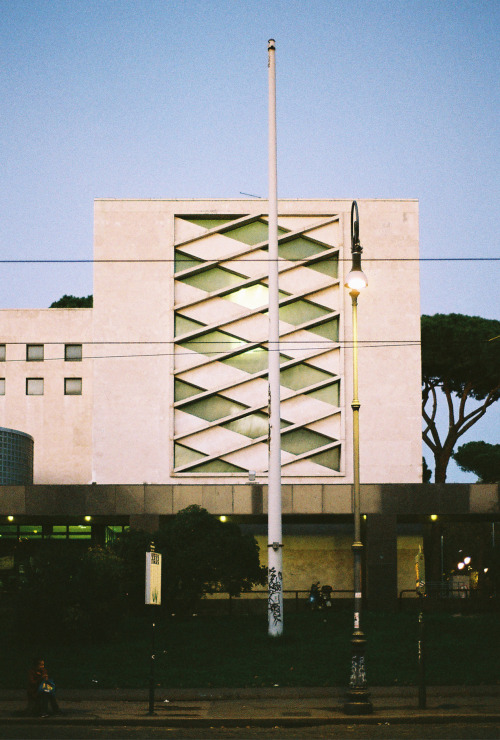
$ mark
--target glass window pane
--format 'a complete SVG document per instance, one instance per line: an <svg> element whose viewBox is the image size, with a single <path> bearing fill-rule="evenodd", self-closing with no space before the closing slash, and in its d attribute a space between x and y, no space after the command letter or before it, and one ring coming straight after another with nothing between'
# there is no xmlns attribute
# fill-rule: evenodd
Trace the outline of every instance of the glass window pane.
<svg viewBox="0 0 500 740"><path fill-rule="evenodd" d="M257 347L222 360L222 362L238 369L240 369L250 374L253 374L261 371L267 369L268 364L267 349Z"/></svg>
<svg viewBox="0 0 500 740"><path fill-rule="evenodd" d="M179 467L201 459L207 456L200 452L194 450L178 443L174 443L174 456L175 460L174 465L175 467Z"/></svg>
<svg viewBox="0 0 500 740"><path fill-rule="evenodd" d="M222 360L220 361L226 364L251 374L267 370L268 366L267 349L263 348L257 347ZM280 354L280 365L292 359L285 355Z"/></svg>
<svg viewBox="0 0 500 740"><path fill-rule="evenodd" d="M20 525L19 530L20 536L26 537L26 536L30 535L35 537L39 536L40 538L42 535L42 525Z"/></svg>
<svg viewBox="0 0 500 740"><path fill-rule="evenodd" d="M5 395L5 378L0 378L0 395Z"/></svg>
<svg viewBox="0 0 500 740"><path fill-rule="evenodd" d="M44 344L28 344L26 347L26 361L42 361L44 358Z"/></svg>
<svg viewBox="0 0 500 740"><path fill-rule="evenodd" d="M244 225L223 233L224 235L249 245L254 245L268 240L269 231L269 227L266 221L257 220L249 224ZM279 226L278 231L278 235L284 235L289 231Z"/></svg>
<svg viewBox="0 0 500 740"><path fill-rule="evenodd" d="M312 332L330 340L338 343L339 329L339 324L338 317L324 323L308 328L308 331Z"/></svg>
<svg viewBox="0 0 500 740"><path fill-rule="evenodd" d="M204 389L198 387L189 383L180 380L176 378L174 382L174 395L175 401L179 401L202 392Z"/></svg>
<svg viewBox="0 0 500 740"><path fill-rule="evenodd" d="M298 237L298 238L279 244L278 250L280 257L292 260L298 260L306 258L329 248L327 245L319 244L311 240L304 237Z"/></svg>
<svg viewBox="0 0 500 740"><path fill-rule="evenodd" d="M307 364L303 363L280 370L280 384L293 390L297 390L331 378L331 374Z"/></svg>
<svg viewBox="0 0 500 740"><path fill-rule="evenodd" d="M9 539L16 538L17 540L18 529L17 525L0 525L0 537Z"/></svg>
<svg viewBox="0 0 500 740"><path fill-rule="evenodd" d="M335 440L326 436L305 428L300 428L288 432L284 432L281 436L281 445L283 449L293 454L301 454L330 443Z"/></svg>
<svg viewBox="0 0 500 740"><path fill-rule="evenodd" d="M312 264L308 264L307 267L321 273L333 278L338 278L338 255L334 255L319 261Z"/></svg>
<svg viewBox="0 0 500 740"><path fill-rule="evenodd" d="M263 412L258 412L229 422L222 425L222 427L251 438L255 439L259 437L268 435L268 415ZM289 426L291 422L281 419L280 426L282 428Z"/></svg>
<svg viewBox="0 0 500 740"><path fill-rule="evenodd" d="M44 382L43 378L26 378L26 395L44 395Z"/></svg>
<svg viewBox="0 0 500 740"><path fill-rule="evenodd" d="M187 349L206 355L218 354L225 353L242 346L245 342L224 332L214 331L202 335L189 341L179 344L180 347Z"/></svg>
<svg viewBox="0 0 500 740"><path fill-rule="evenodd" d="M284 321L293 325L298 325L325 315L331 312L330 311L309 301L301 300L296 301L279 307L279 318Z"/></svg>
<svg viewBox="0 0 500 740"><path fill-rule="evenodd" d="M312 456L309 458L313 463L319 464L336 471L340 471L340 447L338 446Z"/></svg>
<svg viewBox="0 0 500 740"><path fill-rule="evenodd" d="M232 215L234 216L214 217L209 216L203 217L192 217L178 216L182 219L189 222L203 227L207 229L211 229L237 219L241 218L243 215Z"/></svg>
<svg viewBox="0 0 500 740"><path fill-rule="evenodd" d="M197 258L182 252L180 250L176 250L175 255L175 271L176 273L196 266L202 264L203 260Z"/></svg>
<svg viewBox="0 0 500 740"><path fill-rule="evenodd" d="M244 288L224 296L225 299L247 308L252 309L268 305L268 295L269 291L267 286L259 284Z"/></svg>
<svg viewBox="0 0 500 740"><path fill-rule="evenodd" d="M70 526L68 527L69 537L71 539L91 539L91 526L79 525Z"/></svg>
<svg viewBox="0 0 500 740"><path fill-rule="evenodd" d="M182 314L175 314L175 336L178 336L200 328L204 326L202 323L181 315Z"/></svg>
<svg viewBox="0 0 500 740"><path fill-rule="evenodd" d="M186 404L182 406L181 410L208 421L214 421L218 419L233 415L245 410L248 407L219 395L216 395Z"/></svg>
<svg viewBox="0 0 500 740"><path fill-rule="evenodd" d="M6 360L6 345L4 344L0 344L0 362L2 362Z"/></svg>
<svg viewBox="0 0 500 740"><path fill-rule="evenodd" d="M338 407L340 406L340 384L338 381L315 390L306 392L306 395L311 396L316 399L332 405Z"/></svg>
<svg viewBox="0 0 500 740"><path fill-rule="evenodd" d="M193 275L184 278L180 278L180 281L187 284L210 293L228 287L235 286L241 283L244 279L243 277L224 269L215 267Z"/></svg>
<svg viewBox="0 0 500 740"><path fill-rule="evenodd" d="M65 378L64 383L64 391L65 395L82 395L82 378Z"/></svg>
<svg viewBox="0 0 500 740"><path fill-rule="evenodd" d="M225 460L214 460L194 466L189 469L189 473L210 473L237 472L246 472L246 470L224 461Z"/></svg>
<svg viewBox="0 0 500 740"><path fill-rule="evenodd" d="M82 344L65 344L65 361L82 361Z"/></svg>
<svg viewBox="0 0 500 740"><path fill-rule="evenodd" d="M221 426L234 432L254 439L268 434L268 417L265 413L258 412L227 423Z"/></svg>

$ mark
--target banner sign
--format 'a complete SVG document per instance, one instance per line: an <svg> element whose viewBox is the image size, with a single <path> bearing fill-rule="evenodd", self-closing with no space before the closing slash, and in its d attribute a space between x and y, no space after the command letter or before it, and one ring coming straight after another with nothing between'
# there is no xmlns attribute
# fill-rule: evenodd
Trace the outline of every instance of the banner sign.
<svg viewBox="0 0 500 740"><path fill-rule="evenodd" d="M161 605L161 569L162 557L160 553L154 552L146 552L146 576L145 603L148 605Z"/></svg>

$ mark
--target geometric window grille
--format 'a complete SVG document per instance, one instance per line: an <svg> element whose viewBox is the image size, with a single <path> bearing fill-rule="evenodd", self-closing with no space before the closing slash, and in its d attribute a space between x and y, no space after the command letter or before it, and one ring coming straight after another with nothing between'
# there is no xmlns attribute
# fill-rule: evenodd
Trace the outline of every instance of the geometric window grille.
<svg viewBox="0 0 500 740"><path fill-rule="evenodd" d="M192 224L192 238L178 239L175 251L174 308L175 333L173 474L186 476L247 475L249 470L268 472L268 354L275 349L268 346L268 216L228 215L202 215L176 216L174 227L182 221ZM340 228L338 216L302 217L278 218L280 353L282 475L319 477L338 474L341 469L340 414L339 304L338 275Z"/></svg>

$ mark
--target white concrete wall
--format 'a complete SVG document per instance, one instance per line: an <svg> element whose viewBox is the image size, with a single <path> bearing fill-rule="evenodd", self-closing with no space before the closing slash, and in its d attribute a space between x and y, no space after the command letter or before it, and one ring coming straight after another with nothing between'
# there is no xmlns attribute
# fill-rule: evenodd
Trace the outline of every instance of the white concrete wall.
<svg viewBox="0 0 500 740"><path fill-rule="evenodd" d="M184 201L98 200L95 205L94 309L59 309L0 311L0 343L7 343L7 363L0 363L0 377L6 377L6 395L0 397L0 425L31 434L35 440L35 483L180 483L180 479L172 476L173 394L173 274L174 214L256 214L266 212L267 202L259 200ZM420 338L418 239L418 202L411 200L363 200L358 202L364 267L370 287L358 298L361 483L392 483L419 482L421 477L420 346L403 344ZM343 475L312 479L282 476L284 483L348 483L352 481L352 432L350 403L352 396L352 354L348 347L339 354L344 412L339 429L344 448ZM340 213L340 263L346 275L350 268L350 200L332 201L279 201L279 215L322 216ZM340 341L351 341L351 301L348 291L343 289ZM64 343L81 343L88 359L80 363L64 362ZM26 397L25 377L44 377L46 391L42 397ZM45 343L45 362L25 363L26 343ZM64 396L64 377L83 377L83 396ZM184 477L181 483L229 483L227 476Z"/></svg>
<svg viewBox="0 0 500 740"><path fill-rule="evenodd" d="M93 418L94 454L94 479L100 483L168 483L177 480L171 474L172 345L168 343L173 337L173 263L145 262L96 263L94 281L94 335L103 354L128 354L142 357L97 360L94 364L95 404ZM401 345L409 340L420 341L418 238L418 205L417 201L365 200L358 202L364 267L370 286L359 298L359 376L361 460L361 482L419 482L421 474L420 354L419 344ZM266 211L267 201L146 201L100 200L95 203L95 259L173 260L173 214L258 214ZM342 213L344 274L350 270L350 201L300 201L279 201L280 215L324 216L334 213ZM352 433L350 403L352 396L352 354L348 348L342 355L345 373L344 394L344 461L346 477L335 478L339 483L352 481ZM351 300L346 289L344 293L344 325L341 329L341 340L351 340ZM226 477L206 476L209 482L228 482ZM146 344L116 345L112 342L132 340ZM379 342L380 346L364 346L365 342ZM199 476L183 483L201 482ZM308 481L294 476L293 483Z"/></svg>
<svg viewBox="0 0 500 740"><path fill-rule="evenodd" d="M90 483L91 478L92 439L91 434L92 399L92 359L84 359L80 362L65 362L64 357L64 343L83 343L83 356L92 356L92 344L85 344L92 339L92 309L32 309L26 310L0 310L0 343L6 343L6 361L0 363L0 377L5 377L5 395L0 397L0 426L16 429L34 436L34 484ZM44 378L44 396L26 396L26 378ZM26 345L28 344L44 344L44 360L39 362L26 362ZM82 377L82 395L64 395L64 378Z"/></svg>

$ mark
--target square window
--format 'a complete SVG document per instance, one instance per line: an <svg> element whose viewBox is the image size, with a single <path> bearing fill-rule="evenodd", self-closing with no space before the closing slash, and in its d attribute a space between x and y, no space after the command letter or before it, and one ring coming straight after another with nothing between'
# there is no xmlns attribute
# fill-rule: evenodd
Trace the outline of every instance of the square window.
<svg viewBox="0 0 500 740"><path fill-rule="evenodd" d="M44 395L44 378L26 378L26 395Z"/></svg>
<svg viewBox="0 0 500 740"><path fill-rule="evenodd" d="M0 362L4 362L6 359L6 345L4 344L0 344Z"/></svg>
<svg viewBox="0 0 500 740"><path fill-rule="evenodd" d="M5 395L5 378L0 378L0 395Z"/></svg>
<svg viewBox="0 0 500 740"><path fill-rule="evenodd" d="M27 344L26 347L26 361L44 361L44 344Z"/></svg>
<svg viewBox="0 0 500 740"><path fill-rule="evenodd" d="M65 378L64 383L64 391L65 395L82 395L82 378Z"/></svg>
<svg viewBox="0 0 500 740"><path fill-rule="evenodd" d="M82 361L82 344L65 344L65 361Z"/></svg>

